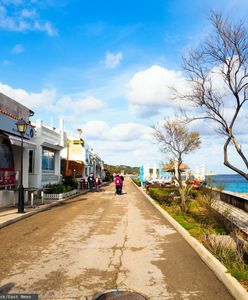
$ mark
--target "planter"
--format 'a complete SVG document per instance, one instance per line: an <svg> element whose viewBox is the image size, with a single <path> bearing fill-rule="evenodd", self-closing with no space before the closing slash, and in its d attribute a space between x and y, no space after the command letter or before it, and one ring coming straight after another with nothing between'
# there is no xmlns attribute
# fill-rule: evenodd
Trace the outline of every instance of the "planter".
<svg viewBox="0 0 248 300"><path fill-rule="evenodd" d="M58 200L66 198L76 194L79 191L76 189L68 192L57 194L44 194L44 199L47 200Z"/></svg>

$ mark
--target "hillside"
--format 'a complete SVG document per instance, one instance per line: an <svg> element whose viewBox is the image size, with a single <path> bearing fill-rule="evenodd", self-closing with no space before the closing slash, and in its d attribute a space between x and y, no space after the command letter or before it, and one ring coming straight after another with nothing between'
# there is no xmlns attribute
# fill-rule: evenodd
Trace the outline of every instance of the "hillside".
<svg viewBox="0 0 248 300"><path fill-rule="evenodd" d="M132 174L134 175L139 173L139 167L132 167L124 165L116 165L116 166L105 164L105 169L111 174L115 173L118 174L116 173Z"/></svg>

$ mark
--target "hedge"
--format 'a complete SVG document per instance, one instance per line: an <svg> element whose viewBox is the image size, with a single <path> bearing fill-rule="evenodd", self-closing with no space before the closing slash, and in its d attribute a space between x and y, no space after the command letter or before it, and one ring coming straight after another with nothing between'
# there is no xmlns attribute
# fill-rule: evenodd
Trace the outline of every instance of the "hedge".
<svg viewBox="0 0 248 300"><path fill-rule="evenodd" d="M139 179L137 178L132 178L133 182L138 186L140 187L141 185L141 183Z"/></svg>
<svg viewBox="0 0 248 300"><path fill-rule="evenodd" d="M151 197L156 200L161 204L171 205L180 196L178 189L174 188L149 188L148 192Z"/></svg>

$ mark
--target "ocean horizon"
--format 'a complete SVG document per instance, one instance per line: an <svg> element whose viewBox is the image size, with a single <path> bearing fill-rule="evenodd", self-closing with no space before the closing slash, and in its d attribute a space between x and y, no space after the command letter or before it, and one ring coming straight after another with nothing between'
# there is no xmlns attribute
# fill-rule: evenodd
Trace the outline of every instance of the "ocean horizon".
<svg viewBox="0 0 248 300"><path fill-rule="evenodd" d="M220 187L224 189L224 191L228 191L242 193L248 193L248 182L245 178L238 174L216 174L214 175L206 176L206 178L207 184L211 185L215 187Z"/></svg>

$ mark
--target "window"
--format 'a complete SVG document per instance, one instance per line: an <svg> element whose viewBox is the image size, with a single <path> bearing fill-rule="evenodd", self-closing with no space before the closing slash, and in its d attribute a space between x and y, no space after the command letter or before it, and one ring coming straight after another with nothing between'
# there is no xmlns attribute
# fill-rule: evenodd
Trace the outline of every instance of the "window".
<svg viewBox="0 0 248 300"><path fill-rule="evenodd" d="M55 151L51 150L52 149L43 148L42 151L42 170L48 170L50 171L55 169Z"/></svg>
<svg viewBox="0 0 248 300"><path fill-rule="evenodd" d="M4 137L0 136L0 189L2 189L11 188L15 186L15 180L14 163L12 150L11 145L9 140Z"/></svg>
<svg viewBox="0 0 248 300"><path fill-rule="evenodd" d="M0 169L3 170L14 170L14 163L12 151L11 145L8 139L7 139L0 137Z"/></svg>
<svg viewBox="0 0 248 300"><path fill-rule="evenodd" d="M33 173L34 165L34 151L30 150L32 151L29 151L29 173Z"/></svg>

